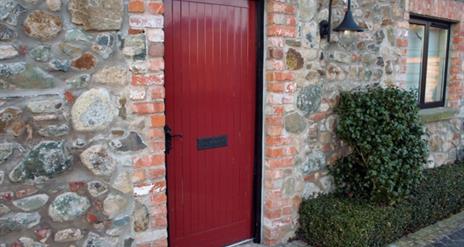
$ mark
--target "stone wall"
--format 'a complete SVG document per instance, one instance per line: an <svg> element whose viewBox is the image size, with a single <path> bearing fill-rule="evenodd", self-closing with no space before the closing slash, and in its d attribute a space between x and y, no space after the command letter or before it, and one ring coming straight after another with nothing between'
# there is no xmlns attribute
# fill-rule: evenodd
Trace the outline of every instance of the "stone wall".
<svg viewBox="0 0 464 247"><path fill-rule="evenodd" d="M167 246L167 233L163 131L163 78L162 45L163 10L161 2L110 0L99 1L81 0L0 0L0 218L0 246L117 246Z"/></svg>
<svg viewBox="0 0 464 247"><path fill-rule="evenodd" d="M331 42L320 39L318 23L328 17L328 1L310 0L268 0L266 7L266 74L264 196L264 239L267 244L276 244L292 237L297 227L298 207L302 198L309 198L321 193L330 192L333 188L332 178L327 175L327 168L348 151L335 135L337 116L332 113L340 91L347 90L372 84L405 86L406 58L408 42L409 11L429 16L462 21L464 5L453 0L444 1L366 0L352 0L352 8L356 21L367 31L349 36L332 32ZM428 167L432 167L451 162L462 153L462 87L463 72L462 61L463 35L462 24L453 26L453 33L447 101L448 109L439 109L438 112L449 111L448 117L426 123L431 152ZM333 15L333 28L343 19L346 1L334 0ZM459 110L461 114L456 114L449 109Z"/></svg>
<svg viewBox="0 0 464 247"><path fill-rule="evenodd" d="M163 0L107 0L103 1L73 0L0 0L0 243L15 246L93 246L167 246L167 220L164 145L164 65ZM340 91L375 83L404 86L409 12L459 21L464 20L462 1L448 0L353 0L353 9L356 21L368 31L350 36L333 33L331 43L320 39L318 24L328 16L328 0L265 0L265 72L263 194L263 243L273 245L293 237L297 227L298 209L301 200L333 189L332 181L325 168L347 152L334 133L337 117L332 113ZM431 146L430 167L449 162L461 155L463 103L461 97L463 90L464 29L462 23L453 25L453 32L447 102L448 107L458 113L427 124ZM333 25L338 24L344 15L344 0L334 0Z"/></svg>

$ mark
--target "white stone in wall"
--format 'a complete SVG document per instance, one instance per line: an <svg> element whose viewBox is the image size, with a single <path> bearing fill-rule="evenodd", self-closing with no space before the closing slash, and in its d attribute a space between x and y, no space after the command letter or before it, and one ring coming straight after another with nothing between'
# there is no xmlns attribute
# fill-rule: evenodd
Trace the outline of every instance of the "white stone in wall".
<svg viewBox="0 0 464 247"><path fill-rule="evenodd" d="M85 214L85 213L90 206L90 203L88 199L73 192L66 192L56 197L54 201L51 204L49 208L49 214L53 221L60 222L75 220Z"/></svg>
<svg viewBox="0 0 464 247"><path fill-rule="evenodd" d="M49 10L54 11L59 11L61 8L61 4L62 6L61 0L46 0L46 3Z"/></svg>
<svg viewBox="0 0 464 247"><path fill-rule="evenodd" d="M0 60L12 58L16 57L19 54L15 47L11 45L0 45Z"/></svg>
<svg viewBox="0 0 464 247"><path fill-rule="evenodd" d="M134 187L134 194L137 196L144 196L149 194L152 189L153 189L154 185L145 185L147 186L142 186Z"/></svg>
<svg viewBox="0 0 464 247"><path fill-rule="evenodd" d="M103 211L105 215L112 219L121 214L122 214L127 207L128 205L128 200L124 197L118 194L112 193L114 194L109 194L107 198L104 200L103 205Z"/></svg>
<svg viewBox="0 0 464 247"><path fill-rule="evenodd" d="M129 81L128 76L128 72L126 68L122 66L107 66L102 69L93 75L92 80L93 81L97 83L113 85L125 85Z"/></svg>
<svg viewBox="0 0 464 247"><path fill-rule="evenodd" d="M100 176L110 176L116 168L116 163L112 156L108 152L107 148L102 145L93 145L82 152L80 155L81 162L95 175Z"/></svg>
<svg viewBox="0 0 464 247"><path fill-rule="evenodd" d="M93 131L100 130L104 129L109 126L113 119L117 114L117 108L111 100L110 94L106 89L100 88L96 88L85 92L78 98L73 106L71 113L74 129L78 131Z"/></svg>

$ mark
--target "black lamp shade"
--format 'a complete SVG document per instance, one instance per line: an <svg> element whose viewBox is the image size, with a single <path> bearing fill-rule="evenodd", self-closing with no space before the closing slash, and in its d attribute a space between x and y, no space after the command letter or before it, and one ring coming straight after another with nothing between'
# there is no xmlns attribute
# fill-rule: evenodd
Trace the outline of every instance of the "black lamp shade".
<svg viewBox="0 0 464 247"><path fill-rule="evenodd" d="M345 31L362 32L363 30L364 29L360 28L354 20L354 19L351 11L349 7L345 14L343 21L340 24L340 25L335 28L334 31L341 32Z"/></svg>
<svg viewBox="0 0 464 247"><path fill-rule="evenodd" d="M332 31L343 32L347 31L350 32L363 32L364 30L358 26L356 22L354 20L351 10L351 0L348 0L348 7L345 13L345 15L343 21ZM329 0L329 11L328 20L322 20L319 24L319 29L321 38L326 38L330 43L331 26L332 6L333 0Z"/></svg>

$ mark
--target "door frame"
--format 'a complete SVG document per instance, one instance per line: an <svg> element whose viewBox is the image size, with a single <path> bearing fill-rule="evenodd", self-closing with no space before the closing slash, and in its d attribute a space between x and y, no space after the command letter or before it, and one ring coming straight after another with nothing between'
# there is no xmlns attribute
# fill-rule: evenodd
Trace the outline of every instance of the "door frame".
<svg viewBox="0 0 464 247"><path fill-rule="evenodd" d="M253 212L253 242L257 243L261 243L262 221L262 213L263 201L262 197L263 159L263 136L264 138L263 129L264 79L264 22L265 0L248 0L256 2L256 39L257 37L256 44L256 73L255 118L255 141L254 148L253 181L253 204L252 208ZM167 221L168 245L170 245L169 226L169 200L167 200ZM167 154L165 154L166 168L165 176L166 184L168 184L168 167ZM166 196L169 197L169 187L166 185ZM165 21L165 31L167 23L169 22ZM167 65L166 70L171 69ZM166 98L163 103L167 104ZM166 11L170 11L167 8ZM165 83L169 83L166 80Z"/></svg>
<svg viewBox="0 0 464 247"><path fill-rule="evenodd" d="M263 117L264 113L263 109L264 105L264 45L264 26L265 0L256 0L256 21L257 19L256 28L257 36L256 54L257 58L256 63L256 100L255 104L256 108L255 122L255 151L253 191L254 190L253 200L254 200L253 206L254 222L254 243L261 243L262 221L262 211L263 203L262 192L263 166L264 162L263 157L263 152L264 144L263 146L264 130Z"/></svg>

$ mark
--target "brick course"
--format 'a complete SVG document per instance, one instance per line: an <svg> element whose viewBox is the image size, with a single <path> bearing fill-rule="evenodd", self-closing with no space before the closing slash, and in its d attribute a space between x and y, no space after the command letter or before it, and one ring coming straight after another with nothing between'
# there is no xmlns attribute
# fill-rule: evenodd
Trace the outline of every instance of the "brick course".
<svg viewBox="0 0 464 247"><path fill-rule="evenodd" d="M146 60L150 73L132 73L131 90L138 91L143 90L143 92L137 92L137 95L144 95L143 98L133 98L131 104L133 114L139 115L146 119L147 125L145 129L149 144L152 151L151 155L137 158L133 162L136 171L133 175L135 186L153 186L149 194L138 199L143 202L145 202L150 209L150 226L147 232L141 233L136 236L136 242L138 247L155 247L167 246L167 207L165 171L164 138L164 132L163 128L165 124L164 108L164 62L163 58L164 52L164 48L163 43L152 43L154 42L164 42L163 20L164 6L162 1L143 0L131 0L128 7L130 12L129 21L130 27L139 30L143 33L147 34L147 44L148 48ZM141 102L138 100L145 100Z"/></svg>
<svg viewBox="0 0 464 247"><path fill-rule="evenodd" d="M404 1L394 0L388 6L380 5L381 12L376 29L357 35L354 42L359 42L358 47L351 47L343 42L343 37L334 33L331 45L319 40L317 29L300 20L302 16L300 3L312 1L278 0L266 0L265 49L266 53L265 68L264 146L263 181L263 218L262 225L263 244L276 245L293 237L297 224L297 211L308 187L318 188L319 192L330 192L330 180L324 167L331 164L346 151L333 134L335 123L332 108L336 103L339 90L378 81L386 85L392 84L402 86L405 78L406 66L408 18L410 12L463 22L464 14L456 9L464 9L464 3L451 0L409 0L409 6L401 6ZM162 58L164 54L164 37L162 16L164 9L162 1L151 1L146 0L143 5L138 1L131 1L129 11L134 14L129 17L130 33L147 33L148 56L146 62L149 73L133 73L131 87L134 91L134 95L143 95L138 91L145 90L144 97L133 97L131 104L133 113L143 116L149 124L146 129L154 155L134 160L134 182L138 185L152 184L159 188L165 188L164 146L163 142L165 118L164 113L164 62ZM448 91L448 106L460 110L462 103L461 95L463 91L464 27L462 23L453 26L453 33ZM319 109L304 117L306 131L298 135L289 132L286 127L286 117L289 112L297 111L295 103L302 88L322 82L324 91ZM151 205L151 234L141 234L137 240L138 246L167 246L166 194L152 190L148 200L142 199ZM377 30L384 30L384 35L392 34L392 37L385 37L385 51L375 51L371 53L377 56L381 53L392 65L394 71L387 75L385 67L379 67L383 74L377 79L365 79L370 74L364 70L365 62L369 60L369 47L362 47L362 39L371 42ZM366 27L363 18L376 19L372 15L373 1L359 0L353 1L356 18ZM301 70L289 69L286 53L291 46L302 53L306 66ZM302 173L302 164L307 157L315 159L321 155L322 168L308 173ZM318 1L316 13L326 11L325 1ZM339 10L333 18L340 19L343 7L339 2L333 8ZM333 52L340 50L348 54L348 58L337 57ZM314 20L322 18L315 13Z"/></svg>

